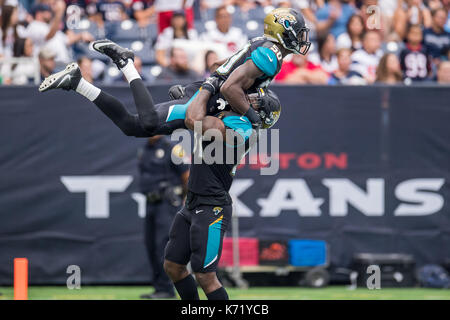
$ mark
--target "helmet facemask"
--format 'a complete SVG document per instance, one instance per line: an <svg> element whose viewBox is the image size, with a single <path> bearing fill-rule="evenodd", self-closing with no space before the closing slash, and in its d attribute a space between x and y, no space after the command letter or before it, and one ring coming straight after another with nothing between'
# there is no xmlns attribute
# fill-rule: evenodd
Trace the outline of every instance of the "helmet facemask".
<svg viewBox="0 0 450 320"><path fill-rule="evenodd" d="M293 27L291 23L287 20L285 20L283 25L287 32L288 39L284 39L284 44L285 48L297 54L306 55L310 48L311 44L309 40L309 29L305 27L297 28Z"/></svg>
<svg viewBox="0 0 450 320"><path fill-rule="evenodd" d="M272 14L274 18L273 24L274 23L279 26L281 25L282 29L281 30L277 29L273 33L268 32L267 36L275 37L275 41L279 42L283 47L293 53L306 55L310 48L311 44L309 40L309 30L305 25L302 15L293 9L280 8L274 10ZM266 22L270 24L270 19Z"/></svg>
<svg viewBox="0 0 450 320"><path fill-rule="evenodd" d="M265 129L271 128L278 120L280 113L280 109L279 102L278 98L271 96L263 90L264 89L259 88L256 93L252 93L247 95L250 105L259 115L261 117L263 125L261 126Z"/></svg>

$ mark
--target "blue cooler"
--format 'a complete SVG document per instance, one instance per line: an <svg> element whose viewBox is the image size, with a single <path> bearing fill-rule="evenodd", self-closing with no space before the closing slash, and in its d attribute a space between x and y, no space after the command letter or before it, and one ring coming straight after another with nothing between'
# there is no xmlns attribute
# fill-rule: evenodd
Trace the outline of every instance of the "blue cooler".
<svg viewBox="0 0 450 320"><path fill-rule="evenodd" d="M289 263L294 266L322 266L327 264L327 253L326 242L321 240L308 240L294 239L289 241L288 245L289 249Z"/></svg>

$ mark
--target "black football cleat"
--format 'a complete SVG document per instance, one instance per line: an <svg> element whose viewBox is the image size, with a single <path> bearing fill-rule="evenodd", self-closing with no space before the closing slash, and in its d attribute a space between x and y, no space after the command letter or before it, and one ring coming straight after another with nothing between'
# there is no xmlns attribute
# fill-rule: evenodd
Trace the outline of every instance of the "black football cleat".
<svg viewBox="0 0 450 320"><path fill-rule="evenodd" d="M44 92L53 89L75 90L77 87L82 77L81 72L77 63L74 62L67 65L65 69L61 71L51 75L44 79L44 80L39 87L39 92Z"/></svg>
<svg viewBox="0 0 450 320"><path fill-rule="evenodd" d="M98 40L91 43L91 47L93 50L105 55L108 56L119 69L123 68L127 63L129 58L134 61L134 52L129 49L122 47L111 41L107 39L102 40Z"/></svg>

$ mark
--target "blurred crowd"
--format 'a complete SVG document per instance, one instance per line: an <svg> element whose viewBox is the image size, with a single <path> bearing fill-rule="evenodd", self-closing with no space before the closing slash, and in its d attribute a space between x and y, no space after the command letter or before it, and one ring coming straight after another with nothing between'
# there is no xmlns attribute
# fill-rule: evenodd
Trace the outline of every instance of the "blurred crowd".
<svg viewBox="0 0 450 320"><path fill-rule="evenodd" d="M360 85L377 83L396 84L427 83L450 84L450 0L240 0L4 0L0 0L0 84L5 85L35 84L72 61L77 61L87 81L106 84L126 83L121 74L105 57L89 50L89 43L95 39L109 38L136 52L135 64L147 83L178 82L190 82L201 79L212 73L215 61L228 57L239 50L248 40L263 34L263 20L266 14L276 7L292 7L302 12L310 29L311 50L307 55L291 55L286 58L280 72L275 79L277 83L331 85L339 84Z"/></svg>

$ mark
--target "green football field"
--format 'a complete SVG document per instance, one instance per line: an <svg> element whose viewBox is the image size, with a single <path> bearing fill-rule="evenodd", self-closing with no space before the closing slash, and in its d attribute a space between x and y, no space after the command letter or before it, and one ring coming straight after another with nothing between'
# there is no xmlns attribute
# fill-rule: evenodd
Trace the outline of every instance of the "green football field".
<svg viewBox="0 0 450 320"><path fill-rule="evenodd" d="M369 290L365 288L360 288L355 290L351 290L344 286L330 286L330 287L319 289L287 287L257 287L246 289L227 288L230 298L235 300L239 299L258 300L392 300L396 299L403 300L450 300L450 290L440 289L408 288L388 288L376 290ZM29 299L38 300L42 299L71 300L103 300L110 299L115 300L128 299L137 300L141 294L152 291L151 287L135 286L83 286L78 290L70 290L63 286L31 286L28 293ZM13 299L13 287L0 287L0 300L5 299ZM201 299L205 299L204 294L199 289Z"/></svg>

